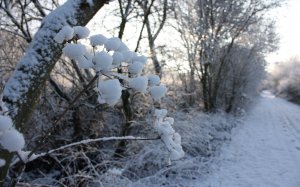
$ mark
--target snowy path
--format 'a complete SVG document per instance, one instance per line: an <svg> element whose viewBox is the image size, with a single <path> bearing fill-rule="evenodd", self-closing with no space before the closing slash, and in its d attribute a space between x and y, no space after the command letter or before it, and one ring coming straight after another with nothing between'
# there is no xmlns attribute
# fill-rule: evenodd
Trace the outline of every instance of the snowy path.
<svg viewBox="0 0 300 187"><path fill-rule="evenodd" d="M220 157L215 165L212 173L206 181L200 182L200 186L221 187L300 187L300 107L290 103L282 99L277 98L266 92L261 97L259 102L253 109L240 127L234 129L231 142L223 147Z"/></svg>

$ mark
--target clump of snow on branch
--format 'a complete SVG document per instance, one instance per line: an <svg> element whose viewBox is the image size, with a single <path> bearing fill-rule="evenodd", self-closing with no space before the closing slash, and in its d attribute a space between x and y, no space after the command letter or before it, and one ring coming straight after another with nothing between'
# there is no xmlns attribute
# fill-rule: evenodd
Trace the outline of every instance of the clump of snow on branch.
<svg viewBox="0 0 300 187"><path fill-rule="evenodd" d="M72 39L74 35L74 31L73 28L72 28L69 26L64 26L57 34L54 38L54 40L58 43L64 43L62 42L70 40Z"/></svg>
<svg viewBox="0 0 300 187"><path fill-rule="evenodd" d="M156 86L160 84L160 80L159 76L155 75L150 75L148 76L149 86Z"/></svg>
<svg viewBox="0 0 300 187"><path fill-rule="evenodd" d="M155 86L151 87L149 91L150 91L150 94L152 98L156 101L160 100L165 94L166 94L167 90L166 86L162 85L158 85L160 86Z"/></svg>
<svg viewBox="0 0 300 187"><path fill-rule="evenodd" d="M0 115L0 143L2 147L10 152L13 152L21 150L24 146L25 145L25 141L23 135L13 127L13 123L11 118L9 116L5 115L7 109L5 106L0 109L2 109ZM1 106L5 105L4 104L2 100L2 95L1 97Z"/></svg>
<svg viewBox="0 0 300 187"><path fill-rule="evenodd" d="M4 166L6 162L5 161L4 159L0 159L0 167Z"/></svg>
<svg viewBox="0 0 300 187"><path fill-rule="evenodd" d="M102 71L106 72L110 70L111 70L112 66L113 58L111 55L104 51L100 51L102 52L97 52L94 57L93 59L93 63L94 61L96 71Z"/></svg>
<svg viewBox="0 0 300 187"><path fill-rule="evenodd" d="M122 94L122 89L119 80L115 79L111 79L111 80L102 81L98 83L97 89L99 92L99 94L98 99L99 103L106 103L112 106L113 105L115 105L119 100Z"/></svg>
<svg viewBox="0 0 300 187"><path fill-rule="evenodd" d="M69 43L63 48L63 54L69 58L73 60L79 59L82 56L87 52L85 46L81 44L77 44Z"/></svg>
<svg viewBox="0 0 300 187"><path fill-rule="evenodd" d="M62 31L58 32L58 38L62 38L68 42L72 41L76 43L67 43L63 49L63 54L67 57L75 61L78 65L78 67L85 69L92 69L95 73L100 75L98 82L96 89L99 94L98 101L102 104L106 103L112 106L116 104L120 98L122 90L122 88L130 88L136 91L150 94L154 101L159 101L167 93L167 89L164 85L160 85L160 79L157 75L141 76L145 65L147 61L146 57L130 50L120 39L116 37L108 38L101 34L90 36L89 40L90 44L93 49L93 53L88 51L88 47L83 45L84 44L77 43L78 39L88 38L89 30L84 27L77 26L73 28L63 27ZM118 68L125 69L125 74L117 73ZM74 31L72 40L70 40L71 34L71 28ZM96 46L105 46L99 51ZM69 37L60 37L67 35ZM107 79L112 79L112 81L108 81ZM103 79L101 75L105 75Z"/></svg>
<svg viewBox="0 0 300 187"><path fill-rule="evenodd" d="M123 57L122 53L121 53L117 51L115 51L112 56L113 60L112 64L115 66L120 66L123 61L124 58Z"/></svg>
<svg viewBox="0 0 300 187"><path fill-rule="evenodd" d="M177 133L175 131L172 126L174 122L174 119L170 117L166 117L167 113L167 109L160 109L162 110L157 109L156 111L155 109L155 115L156 119L154 125L155 128L159 134L166 147L170 153L170 160L176 160L180 159L184 156L184 152L181 145L181 136Z"/></svg>
<svg viewBox="0 0 300 187"><path fill-rule="evenodd" d="M25 143L25 141L23 135L15 129L13 128L10 129L6 131L2 132L3 133L0 137L0 142L3 148L11 152L17 151L22 149L24 147Z"/></svg>
<svg viewBox="0 0 300 187"><path fill-rule="evenodd" d="M3 132L4 132L10 129L11 127L12 129L13 123L10 117L8 116L0 115L0 133Z"/></svg>
<svg viewBox="0 0 300 187"><path fill-rule="evenodd" d="M105 48L109 51L113 51L117 50L120 46L121 44L121 40L117 37L112 37L114 38L109 38L104 45L105 45Z"/></svg>
<svg viewBox="0 0 300 187"><path fill-rule="evenodd" d="M74 29L74 35L76 38L77 39L83 39L88 37L90 33L89 29L85 27L80 26L76 26L72 29Z"/></svg>
<svg viewBox="0 0 300 187"><path fill-rule="evenodd" d="M140 62L137 61L133 63L134 64L129 65L128 69L129 73L133 74L134 75L138 75L142 73L144 66L145 65Z"/></svg>
<svg viewBox="0 0 300 187"><path fill-rule="evenodd" d="M104 35L98 34L99 35L94 35L90 37L90 43L93 47L97 46L101 46L105 44L107 41L108 40Z"/></svg>
<svg viewBox="0 0 300 187"><path fill-rule="evenodd" d="M129 87L132 88L137 91L145 93L147 88L148 82L148 78L144 76L138 76L140 77L133 78L129 80Z"/></svg>

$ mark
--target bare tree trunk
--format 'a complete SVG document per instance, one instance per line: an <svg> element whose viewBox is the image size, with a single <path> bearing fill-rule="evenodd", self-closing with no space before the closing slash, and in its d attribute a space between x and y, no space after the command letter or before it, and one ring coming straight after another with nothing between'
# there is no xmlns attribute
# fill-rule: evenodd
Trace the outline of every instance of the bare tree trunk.
<svg viewBox="0 0 300 187"><path fill-rule="evenodd" d="M85 0L69 0L63 5L59 7L48 15L43 21L41 27L32 41L24 57L20 61L6 85L3 93L4 95L4 100L9 108L13 119L17 129L22 130L24 128L24 124L28 121L36 105L42 89L45 85L45 81L49 78L50 73L56 62L60 57L62 53L63 44L58 44L53 39L58 31L65 25L86 25L103 5L109 2L109 0L94 0L90 4ZM0 151L0 158L5 159L6 163L0 170L0 186L4 186L4 180L6 176L12 156L12 153L8 153L2 149Z"/></svg>

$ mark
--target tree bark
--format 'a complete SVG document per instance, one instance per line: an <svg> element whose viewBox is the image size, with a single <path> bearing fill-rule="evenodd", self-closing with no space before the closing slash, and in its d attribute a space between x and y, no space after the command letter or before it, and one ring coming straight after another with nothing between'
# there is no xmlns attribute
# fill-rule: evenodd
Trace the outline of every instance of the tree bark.
<svg viewBox="0 0 300 187"><path fill-rule="evenodd" d="M86 25L103 5L108 3L110 0L93 0L90 4L85 0L70 0L50 13L43 21L40 28L33 39L25 55L19 62L14 72L7 83L3 92L4 100L11 112L10 114L14 122L17 129L22 131L24 125L30 117L36 105L42 89L45 85L45 81L49 78L50 73L56 62L60 57L62 53L63 44L56 43L53 38L54 38L56 34L63 26L68 25L72 26L79 25L83 26ZM7 164L0 168L0 186L4 186L4 180L7 174L9 164L13 154L7 154L6 150L0 149L0 158L5 159Z"/></svg>

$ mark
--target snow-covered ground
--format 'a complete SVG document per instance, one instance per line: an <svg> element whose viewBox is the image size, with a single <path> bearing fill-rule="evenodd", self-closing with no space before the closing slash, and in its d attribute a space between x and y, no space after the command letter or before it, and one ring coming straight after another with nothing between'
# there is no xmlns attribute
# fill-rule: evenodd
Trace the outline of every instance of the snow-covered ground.
<svg viewBox="0 0 300 187"><path fill-rule="evenodd" d="M259 101L250 112L245 119L244 123L233 130L232 139L228 144L223 146L220 156L216 160L212 167L212 173L208 175L204 182L200 180L197 186L210 187L300 187L300 107L279 98L274 97L270 92L263 92Z"/></svg>

